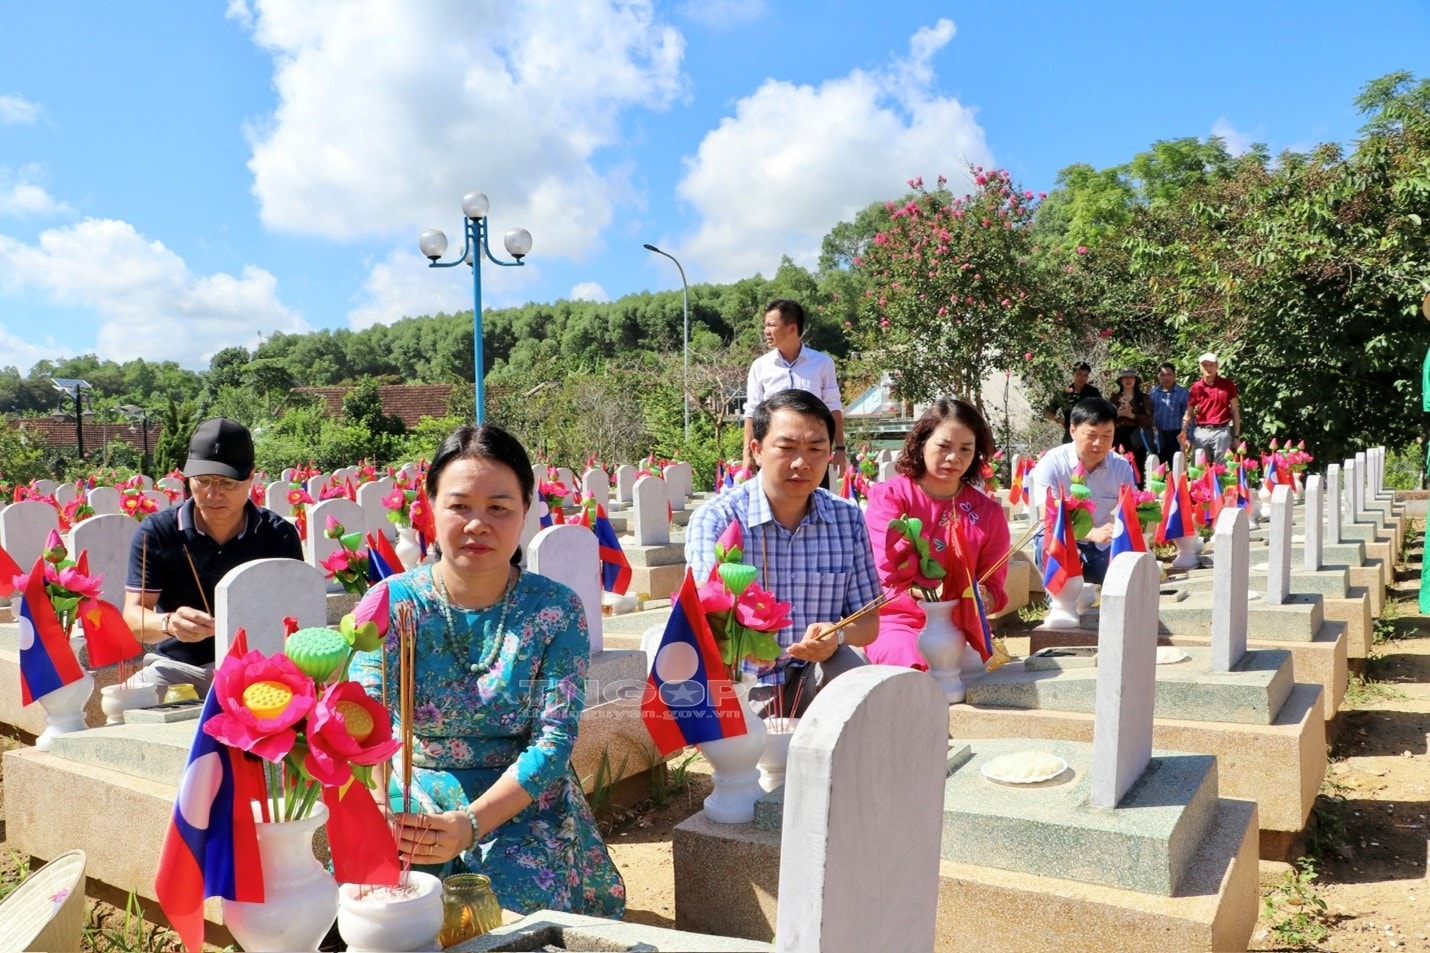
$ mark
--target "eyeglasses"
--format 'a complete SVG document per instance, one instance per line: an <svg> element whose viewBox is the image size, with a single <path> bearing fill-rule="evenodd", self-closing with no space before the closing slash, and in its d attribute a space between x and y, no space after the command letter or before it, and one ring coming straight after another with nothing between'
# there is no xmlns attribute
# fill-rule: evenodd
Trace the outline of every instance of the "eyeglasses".
<svg viewBox="0 0 1430 953"><path fill-rule="evenodd" d="M233 492L243 486L245 481L236 480L229 478L214 476L198 476L188 478L195 489L202 489L209 492L215 492L228 493Z"/></svg>

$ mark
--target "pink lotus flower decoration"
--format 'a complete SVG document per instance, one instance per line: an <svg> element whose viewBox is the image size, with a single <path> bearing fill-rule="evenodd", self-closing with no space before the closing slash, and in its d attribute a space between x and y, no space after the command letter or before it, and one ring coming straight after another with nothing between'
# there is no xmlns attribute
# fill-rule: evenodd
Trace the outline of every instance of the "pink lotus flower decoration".
<svg viewBox="0 0 1430 953"><path fill-rule="evenodd" d="M276 762L288 755L297 739L295 727L317 704L313 680L302 673L292 661L283 655L268 657L255 650L239 658L227 658L216 672L212 689L222 708L221 712L204 723L204 731L220 742L249 752L271 762Z"/></svg>
<svg viewBox="0 0 1430 953"><path fill-rule="evenodd" d="M308 752L303 766L321 785L334 787L346 784L353 774L352 765L375 765L389 758L400 746L400 742L392 737L391 719L384 707L369 697L357 683L349 681L328 688L317 702L306 729Z"/></svg>
<svg viewBox="0 0 1430 953"><path fill-rule="evenodd" d="M774 632L792 625L789 615L791 603L777 601L773 594L763 590L757 585L752 585L736 600L734 608L736 620L742 625L749 629L760 632Z"/></svg>

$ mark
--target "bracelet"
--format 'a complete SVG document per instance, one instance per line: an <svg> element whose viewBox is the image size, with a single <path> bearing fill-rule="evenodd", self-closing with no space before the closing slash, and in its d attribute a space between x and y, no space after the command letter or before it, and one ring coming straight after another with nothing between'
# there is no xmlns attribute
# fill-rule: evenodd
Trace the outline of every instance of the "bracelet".
<svg viewBox="0 0 1430 953"><path fill-rule="evenodd" d="M462 809L457 812L467 821L472 835L469 844L462 850L469 850L475 847L477 838L477 823L474 815L469 809Z"/></svg>
<svg viewBox="0 0 1430 953"><path fill-rule="evenodd" d="M846 451L846 445L842 444L833 444L833 450L837 452Z"/></svg>

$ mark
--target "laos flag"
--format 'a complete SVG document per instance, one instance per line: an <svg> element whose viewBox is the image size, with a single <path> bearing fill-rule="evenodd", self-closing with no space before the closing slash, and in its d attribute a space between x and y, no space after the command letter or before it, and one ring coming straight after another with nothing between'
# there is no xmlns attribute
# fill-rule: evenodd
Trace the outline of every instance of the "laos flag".
<svg viewBox="0 0 1430 953"><path fill-rule="evenodd" d="M593 500L588 500L583 506L579 523L592 530L598 541L598 555L602 569L602 589L621 596L627 593L632 577L632 572L628 558L624 553L616 533L603 507Z"/></svg>
<svg viewBox="0 0 1430 953"><path fill-rule="evenodd" d="M1122 552L1146 552L1147 548L1133 498L1131 487L1124 485L1119 488L1119 500L1113 511L1113 535L1109 550L1109 562Z"/></svg>
<svg viewBox="0 0 1430 953"><path fill-rule="evenodd" d="M745 734L744 717L720 656L720 652L704 614L692 572L688 567L679 594L656 652L641 703L641 718L661 756L689 745Z"/></svg>
<svg viewBox="0 0 1430 953"><path fill-rule="evenodd" d="M366 540L368 547L368 583L376 583L389 576L403 572L405 568L391 543L381 531L367 533Z"/></svg>
<svg viewBox="0 0 1430 953"><path fill-rule="evenodd" d="M1156 542L1164 543L1192 535L1196 532L1187 478L1185 472L1177 476L1176 481L1170 481L1164 494L1162 519L1158 526L1155 537Z"/></svg>
<svg viewBox="0 0 1430 953"><path fill-rule="evenodd" d="M23 587L18 625L19 645L19 659L22 705L29 705L33 700L81 679L84 675L45 590L44 560L39 558Z"/></svg>
<svg viewBox="0 0 1430 953"><path fill-rule="evenodd" d="M1078 550L1072 522L1067 513L1065 498L1061 497L1054 503L1051 489L1047 489L1045 512L1043 570L1043 584L1045 591L1053 595L1059 595L1069 580L1082 575L1081 556Z"/></svg>
<svg viewBox="0 0 1430 953"><path fill-rule="evenodd" d="M202 950L204 925L203 904L206 897L217 896L245 902L263 902L264 886L252 804L264 801L259 760L214 739L202 729L203 724L220 712L220 705L213 688L209 688L185 771L180 782L170 826L165 836L155 876L155 894L186 950ZM246 638L241 628L229 651L230 656L247 654Z"/></svg>

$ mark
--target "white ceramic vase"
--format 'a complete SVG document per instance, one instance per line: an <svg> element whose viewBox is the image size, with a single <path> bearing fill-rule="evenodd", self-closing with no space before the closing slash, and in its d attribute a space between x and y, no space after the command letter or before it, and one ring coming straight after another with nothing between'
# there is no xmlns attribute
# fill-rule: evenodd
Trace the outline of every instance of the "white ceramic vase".
<svg viewBox="0 0 1430 953"><path fill-rule="evenodd" d="M1178 551L1171 564L1173 570L1184 571L1200 567L1200 554L1202 547L1200 537L1195 534L1175 539L1174 542Z"/></svg>
<svg viewBox="0 0 1430 953"><path fill-rule="evenodd" d="M409 896L394 897L393 891L399 888L344 884L339 887L337 920L340 933L349 951L391 951L397 953L408 951L429 951L439 949L437 938L443 923L442 883L435 875L411 870L407 876Z"/></svg>
<svg viewBox="0 0 1430 953"><path fill-rule="evenodd" d="M784 784L785 780L790 743L799 723L800 718L769 717L764 720L767 734L764 750L758 762L759 776L759 785L764 792L772 792Z"/></svg>
<svg viewBox="0 0 1430 953"><path fill-rule="evenodd" d="M416 567L422 560L422 554L416 531L410 526L398 528L396 540L394 546L394 552L402 562L404 570Z"/></svg>
<svg viewBox="0 0 1430 953"><path fill-rule="evenodd" d="M122 685L111 685L101 688L101 708L106 716L106 725L118 725L124 723L124 715L125 711L150 707L158 703L158 686L139 686L127 688Z"/></svg>
<svg viewBox="0 0 1430 953"><path fill-rule="evenodd" d="M86 671L80 679L35 699L45 711L46 727L36 740L37 750L49 751L55 737L84 730L88 727L85 718L85 708L95 684L93 675Z"/></svg>
<svg viewBox="0 0 1430 953"><path fill-rule="evenodd" d="M245 951L316 951L336 918L338 907L338 887L332 875L316 858L313 851L313 835L327 821L328 809L319 801L307 818L296 821L257 823L257 836L264 883L264 902L258 903L223 900L224 923ZM261 816L261 805L254 804L255 817Z"/></svg>
<svg viewBox="0 0 1430 953"><path fill-rule="evenodd" d="M953 621L953 614L959 599L919 603L926 617L925 625L918 635L917 646L929 667L928 672L938 683L949 703L963 702L966 690L961 673L961 666L967 645L964 633Z"/></svg>
<svg viewBox="0 0 1430 953"><path fill-rule="evenodd" d="M1055 594L1049 593L1049 610L1042 624L1045 629L1065 629L1080 627L1080 616L1079 605L1082 592L1085 586L1083 577L1079 575L1068 579L1060 593Z"/></svg>
<svg viewBox="0 0 1430 953"><path fill-rule="evenodd" d="M764 722L753 710L748 701L749 685L742 682L733 686L745 720L746 734L701 743L698 747L714 769L712 779L715 790L703 800L706 817L715 822L729 824L750 823L754 818L754 802L765 793L759 783L760 774L758 764L765 748L767 734Z"/></svg>

